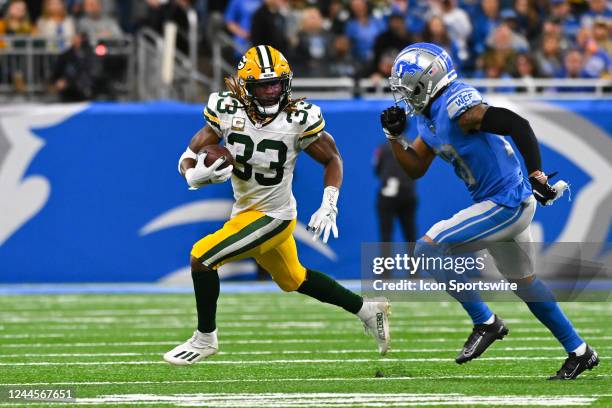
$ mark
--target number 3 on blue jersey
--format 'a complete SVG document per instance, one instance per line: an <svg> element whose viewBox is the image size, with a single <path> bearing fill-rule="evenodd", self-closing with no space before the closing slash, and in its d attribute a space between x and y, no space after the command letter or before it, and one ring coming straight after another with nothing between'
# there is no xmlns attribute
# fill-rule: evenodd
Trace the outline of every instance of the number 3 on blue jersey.
<svg viewBox="0 0 612 408"><path fill-rule="evenodd" d="M440 146L440 150L438 153L444 160L452 164L456 174L469 186L475 185L476 181L472 172L465 161L461 157L457 152L453 146L449 144L444 144Z"/></svg>

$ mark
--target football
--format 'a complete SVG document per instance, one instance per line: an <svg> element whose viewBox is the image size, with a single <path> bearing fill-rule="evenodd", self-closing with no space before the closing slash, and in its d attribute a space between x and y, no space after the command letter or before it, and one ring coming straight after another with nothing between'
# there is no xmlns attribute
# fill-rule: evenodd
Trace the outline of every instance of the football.
<svg viewBox="0 0 612 408"><path fill-rule="evenodd" d="M221 157L225 157L226 161L217 169L222 169L234 163L234 159L232 155L229 150L225 147L220 145L208 145L203 148L198 154L207 153L204 163L207 167L211 166L217 159Z"/></svg>

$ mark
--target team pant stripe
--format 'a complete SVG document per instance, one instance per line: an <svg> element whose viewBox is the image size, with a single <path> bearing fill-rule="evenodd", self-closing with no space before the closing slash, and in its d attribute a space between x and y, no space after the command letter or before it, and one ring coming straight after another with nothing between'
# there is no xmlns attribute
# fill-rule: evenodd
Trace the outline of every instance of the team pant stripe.
<svg viewBox="0 0 612 408"><path fill-rule="evenodd" d="M452 233L454 239L446 241L451 241L457 243L461 243L472 242L479 239L483 239L492 234L509 227L519 218L522 211L522 207L500 207L500 209L495 211L495 213L481 219L473 222L458 230Z"/></svg>
<svg viewBox="0 0 612 408"><path fill-rule="evenodd" d="M469 228L474 227L474 225L482 223L488 220L504 210L504 207L496 206L494 210L488 212L478 217L473 218L469 223L465 224L460 227L449 233L445 233L441 238L435 241L439 243L452 236L454 236L463 231Z"/></svg>
<svg viewBox="0 0 612 408"><path fill-rule="evenodd" d="M260 218L242 228L240 231L226 238L203 254L198 260L206 265L209 265L209 260L220 252L247 237L254 232L270 223L274 221L274 219L268 216L264 216Z"/></svg>
<svg viewBox="0 0 612 408"><path fill-rule="evenodd" d="M515 221L519 219L523 212L525 207L521 205L516 211L510 218L503 222L499 224L497 224L491 228L475 236L469 240L470 242L475 240L484 238L502 230L504 228L511 226Z"/></svg>
<svg viewBox="0 0 612 408"><path fill-rule="evenodd" d="M449 220L445 222L443 233L453 232L458 229L473 221L481 218L487 216L498 209L498 205L491 201L486 201L474 205L454 216Z"/></svg>
<svg viewBox="0 0 612 408"><path fill-rule="evenodd" d="M256 235L259 235L259 237L244 246L239 246L237 250L233 252L226 254L216 261L217 264L231 258L237 256L242 253L246 252L262 244L268 240L272 238L281 232L288 227L291 221L287 220L274 220L279 222L274 223L277 226L270 228L266 227L259 230ZM238 243L233 246L241 245ZM263 231L267 229L269 231ZM245 239L244 241L249 241Z"/></svg>
<svg viewBox="0 0 612 408"><path fill-rule="evenodd" d="M497 210L500 207L492 201L487 201L473 205L455 215L450 219L441 222L433 226L428 233L431 239L436 242L446 234L452 233L465 225L482 218Z"/></svg>

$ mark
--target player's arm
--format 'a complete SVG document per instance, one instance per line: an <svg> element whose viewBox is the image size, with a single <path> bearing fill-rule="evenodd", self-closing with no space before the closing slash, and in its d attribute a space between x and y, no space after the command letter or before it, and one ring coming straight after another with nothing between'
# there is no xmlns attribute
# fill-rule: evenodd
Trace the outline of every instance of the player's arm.
<svg viewBox="0 0 612 408"><path fill-rule="evenodd" d="M388 140L391 144L393 154L396 160L409 177L413 179L417 179L423 176L427 171L435 157L435 155L429 146L428 146L419 135L411 144L404 144L397 140Z"/></svg>
<svg viewBox="0 0 612 408"><path fill-rule="evenodd" d="M555 189L547 183L548 177L542 170L540 148L534 132L528 120L510 110L505 108L489 106L482 103L467 109L458 119L458 124L465 134L480 131L511 137L523 158L536 199L543 205L550 204L562 195L568 185L564 182Z"/></svg>
<svg viewBox="0 0 612 408"><path fill-rule="evenodd" d="M308 225L308 229L313 231L313 240L316 240L323 233L322 241L326 243L332 231L334 238L338 238L338 229L336 223L336 217L338 212L337 203L339 192L343 177L343 166L342 159L332 136L325 131L321 131L320 136L305 148L305 152L316 161L324 166L324 191L321 206L312 216Z"/></svg>
<svg viewBox="0 0 612 408"><path fill-rule="evenodd" d="M343 177L343 165L341 157L334 140L330 134L323 130L320 137L306 148L304 151L316 161L324 166L324 186L327 187L331 186L339 189L342 183Z"/></svg>
<svg viewBox="0 0 612 408"><path fill-rule="evenodd" d="M221 183L227 180L231 175L233 168L231 165L219 170L216 169L224 162L221 157L209 167L204 166L205 154L197 154L206 146L220 143L220 138L211 126L207 124L194 135L191 140L188 147L179 159L179 173L184 176L191 189L197 189L206 184L217 183Z"/></svg>
<svg viewBox="0 0 612 408"><path fill-rule="evenodd" d="M184 176L188 168L195 168L197 160L197 152L201 151L206 146L220 143L221 139L215 132L210 125L207 124L196 133L192 138L187 149L180 158L179 163L179 172Z"/></svg>
<svg viewBox="0 0 612 408"><path fill-rule="evenodd" d="M539 146L537 139L528 121L524 118L509 109L490 106L481 103L469 109L460 116L458 120L458 124L465 134L480 131L502 135L509 135L512 139L517 147L523 158L530 177L535 176L541 173L541 158Z"/></svg>
<svg viewBox="0 0 612 408"><path fill-rule="evenodd" d="M381 121L385 134L391 145L392 151L395 158L405 172L413 179L417 179L423 176L427 171L435 157L434 153L428 145L423 141L421 137L418 137L410 144L403 135L406 127L406 114L399 106L394 106L382 112L381 117Z"/></svg>

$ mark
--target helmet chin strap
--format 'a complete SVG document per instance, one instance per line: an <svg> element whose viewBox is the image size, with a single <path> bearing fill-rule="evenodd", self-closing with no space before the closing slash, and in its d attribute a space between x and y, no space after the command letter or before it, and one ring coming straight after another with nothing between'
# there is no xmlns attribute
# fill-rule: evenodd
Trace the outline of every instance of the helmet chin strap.
<svg viewBox="0 0 612 408"><path fill-rule="evenodd" d="M280 105L280 101L273 105L267 106L261 105L256 99L254 102L257 108L258 112L262 114L262 115L269 116L275 115L279 110Z"/></svg>

